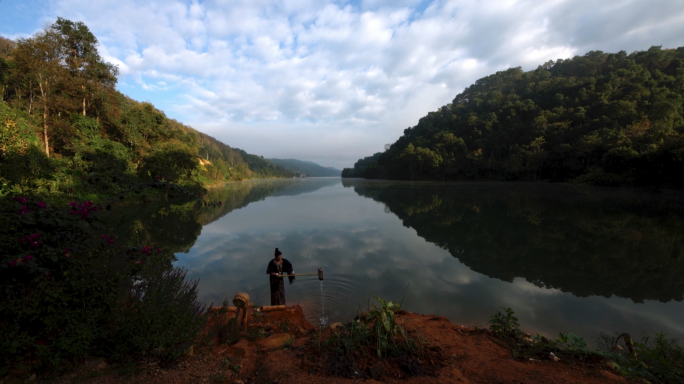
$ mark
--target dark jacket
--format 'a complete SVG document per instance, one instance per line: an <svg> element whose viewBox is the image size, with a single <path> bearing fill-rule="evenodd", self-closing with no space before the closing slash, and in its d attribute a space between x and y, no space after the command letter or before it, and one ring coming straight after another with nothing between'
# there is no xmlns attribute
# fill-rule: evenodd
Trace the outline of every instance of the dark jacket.
<svg viewBox="0 0 684 384"><path fill-rule="evenodd" d="M283 258L282 261L282 270L283 274L293 274L293 267L291 263L287 259ZM266 273L270 275L272 273L278 273L278 268L275 263L275 259L273 259L269 262ZM271 290L276 289L274 290L279 290L280 277L276 277L271 275L270 280ZM290 284L295 280L295 276L288 276Z"/></svg>

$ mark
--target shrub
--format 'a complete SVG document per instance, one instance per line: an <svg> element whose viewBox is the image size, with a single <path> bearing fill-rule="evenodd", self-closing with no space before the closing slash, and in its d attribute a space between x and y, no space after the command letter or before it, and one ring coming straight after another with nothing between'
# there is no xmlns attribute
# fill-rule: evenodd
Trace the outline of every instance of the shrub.
<svg viewBox="0 0 684 384"><path fill-rule="evenodd" d="M204 307L196 301L198 281L185 281L186 271L177 267L170 270L157 267L147 271L143 276L136 279L131 294L122 301L114 317L115 328L112 335L113 356L118 359L123 359L136 353L148 358L175 359L186 353L204 326Z"/></svg>
<svg viewBox="0 0 684 384"><path fill-rule="evenodd" d="M128 249L117 243L115 236L105 234L105 209L91 202L73 202L66 207L54 207L39 201L18 197L11 199L0 199L0 246L4 251L0 259L0 376L12 369L44 372L68 369L85 356L95 354L107 357L120 357L124 354L168 358L175 358L190 345L199 331L203 318L198 314L204 309L196 302L197 282L185 282L185 271L170 268L170 255L148 247Z"/></svg>

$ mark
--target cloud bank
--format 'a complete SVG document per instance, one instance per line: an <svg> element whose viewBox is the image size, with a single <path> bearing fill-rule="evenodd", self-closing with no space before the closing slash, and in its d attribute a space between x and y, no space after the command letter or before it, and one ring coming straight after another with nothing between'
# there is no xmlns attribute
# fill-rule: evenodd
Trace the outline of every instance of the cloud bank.
<svg viewBox="0 0 684 384"><path fill-rule="evenodd" d="M651 0L608 0L600 2L585 0L517 0L355 1L271 0L204 1L51 0L42 17L46 20L62 17L85 22L100 39L103 57L121 68L120 90L139 100L149 100L175 118L212 135L229 144L266 157L297 158L339 167L352 165L356 159L380 151L385 143L396 141L406 127L415 125L421 116L450 102L456 94L482 76L517 65L529 70L550 59L566 58L592 51L644 50L655 44L668 48L684 45L684 9L677 1ZM0 29L4 35L35 32L11 30Z"/></svg>

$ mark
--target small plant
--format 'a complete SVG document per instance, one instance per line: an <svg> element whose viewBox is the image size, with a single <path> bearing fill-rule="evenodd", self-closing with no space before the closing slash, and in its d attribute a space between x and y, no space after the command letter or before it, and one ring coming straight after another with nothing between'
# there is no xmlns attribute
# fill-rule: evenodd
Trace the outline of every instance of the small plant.
<svg viewBox="0 0 684 384"><path fill-rule="evenodd" d="M668 339L664 333L655 333L655 338L645 337L639 342L632 342L627 334L621 334L616 337L602 334L599 338L600 349L597 353L610 361L622 375L636 377L648 382L665 383L679 383L684 382L684 347L680 346L676 340ZM620 345L621 339L625 344Z"/></svg>
<svg viewBox="0 0 684 384"><path fill-rule="evenodd" d="M247 340L251 341L255 341L255 340L267 337L268 335L262 328L258 327L250 327L247 329L246 336Z"/></svg>
<svg viewBox="0 0 684 384"><path fill-rule="evenodd" d="M295 337L291 336L283 343L283 348L289 348L291 347Z"/></svg>
<svg viewBox="0 0 684 384"><path fill-rule="evenodd" d="M493 332L505 335L510 335L519 332L519 327L518 318L514 315L514 311L510 308L504 308L505 314L497 310L496 314L492 316L488 322L489 326L489 329Z"/></svg>
<svg viewBox="0 0 684 384"><path fill-rule="evenodd" d="M374 305L365 315L360 315L354 320L345 324L342 332L330 336L323 344L332 348L335 353L343 356L355 352L366 353L365 347L371 347L373 352L380 357L410 355L422 352L423 343L408 337L407 333L396 321L396 312L401 309L401 305L376 297L381 306ZM321 349L320 335L319 331L318 344Z"/></svg>
<svg viewBox="0 0 684 384"><path fill-rule="evenodd" d="M586 344L586 341L582 338L572 333L569 332L565 333L560 333L556 341L560 349L572 351L589 351Z"/></svg>
<svg viewBox="0 0 684 384"><path fill-rule="evenodd" d="M239 363L235 362L229 357L227 357L222 363L222 369L230 368L228 369L230 369L236 373L240 373L242 367Z"/></svg>

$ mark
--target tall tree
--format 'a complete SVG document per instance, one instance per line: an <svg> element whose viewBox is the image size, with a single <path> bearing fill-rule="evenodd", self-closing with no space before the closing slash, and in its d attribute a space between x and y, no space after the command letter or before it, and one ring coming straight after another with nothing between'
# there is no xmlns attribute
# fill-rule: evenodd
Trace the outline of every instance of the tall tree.
<svg viewBox="0 0 684 384"><path fill-rule="evenodd" d="M97 50L98 40L83 22L75 22L59 17L50 28L60 35L66 54L65 63L74 81L74 85L80 89L82 115L86 116L86 98L89 93L93 94L99 86L113 87L117 82L118 68L114 65L103 61Z"/></svg>
<svg viewBox="0 0 684 384"><path fill-rule="evenodd" d="M56 108L60 89L68 79L68 70L61 64L66 61L67 57L61 35L49 27L44 31L39 32L31 38L19 39L15 53L16 61L20 76L29 81L34 81L40 92L40 96L43 112L43 137L46 155L49 156L49 127L50 111Z"/></svg>
<svg viewBox="0 0 684 384"><path fill-rule="evenodd" d="M14 50L16 47L16 43L11 40L0 36L0 102L4 102L6 93L8 86L12 69L14 65L12 58Z"/></svg>

